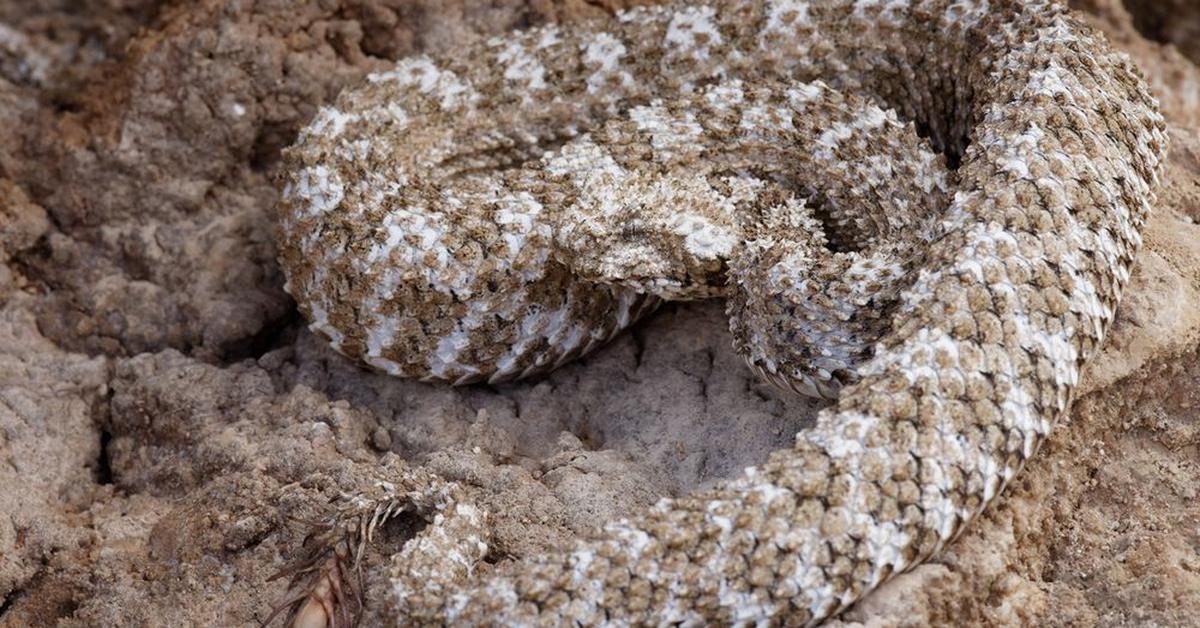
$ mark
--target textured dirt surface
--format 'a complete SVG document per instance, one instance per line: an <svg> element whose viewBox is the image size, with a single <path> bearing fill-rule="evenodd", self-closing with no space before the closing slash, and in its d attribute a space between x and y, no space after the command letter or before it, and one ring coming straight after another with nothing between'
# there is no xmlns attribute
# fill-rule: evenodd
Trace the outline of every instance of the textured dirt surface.
<svg viewBox="0 0 1200 628"><path fill-rule="evenodd" d="M667 308L591 357L527 384L453 388L400 381L362 371L333 353L302 327L275 264L271 217L278 153L322 102L391 59L522 26L607 12L623 3L576 0L201 0L189 3L148 0L0 0L0 626L93 626L258 625L288 585L267 579L300 549L310 522L381 464L420 463L475 488L493 515L492 562L538 553L612 517L735 472L786 442L816 414L817 404L780 395L753 379L732 350L719 303ZM1173 142L1166 180L1131 286L1102 356L1090 367L1072 415L1002 501L936 561L895 580L842 617L847 625L1192 625L1200 609L1200 136L1200 73L1185 25L1200 29L1200 11L1163 21L1154 2L1131 2L1134 17L1115 0L1082 0L1076 4L1136 60L1164 103ZM370 594L384 585L371 577L410 532L398 521L366 557L367 623L381 623Z"/></svg>

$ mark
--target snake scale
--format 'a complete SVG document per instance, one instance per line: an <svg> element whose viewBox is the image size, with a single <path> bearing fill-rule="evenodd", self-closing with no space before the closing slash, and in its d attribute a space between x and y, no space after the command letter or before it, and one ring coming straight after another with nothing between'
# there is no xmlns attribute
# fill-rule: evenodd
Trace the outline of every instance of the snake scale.
<svg viewBox="0 0 1200 628"><path fill-rule="evenodd" d="M788 389L837 399L793 444L738 477L609 524L575 547L476 577L472 568L486 554L486 517L459 486L404 473L347 506L348 533L363 543L380 521L408 509L433 522L394 558L391 611L401 624L816 624L938 551L999 494L1067 410L1083 364L1097 351L1129 275L1166 147L1165 123L1136 69L1057 2L1004 0L709 0L634 9L603 19L513 33L437 58L409 57L321 110L286 155L279 249L288 287L315 330L342 353L393 375L456 383L513 379L553 368L596 347L666 299L726 298L735 345L755 371Z"/></svg>

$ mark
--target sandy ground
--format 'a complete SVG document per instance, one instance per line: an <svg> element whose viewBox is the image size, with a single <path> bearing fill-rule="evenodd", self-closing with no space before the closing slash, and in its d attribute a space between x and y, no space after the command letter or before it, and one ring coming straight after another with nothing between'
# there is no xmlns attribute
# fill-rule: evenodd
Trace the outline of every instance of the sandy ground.
<svg viewBox="0 0 1200 628"><path fill-rule="evenodd" d="M451 388L400 381L362 371L328 349L302 326L274 261L271 216L279 151L322 102L392 59L515 28L613 10L620 0L0 0L0 626L257 626L288 585L267 578L297 552L312 521L328 514L331 501L381 464L420 463L475 488L493 515L493 564L541 552L613 517L739 471L784 444L814 418L818 404L781 395L753 379L732 350L719 303L668 307L606 348L543 379L515 385ZM999 504L937 560L895 580L841 617L843 625L1186 626L1200 616L1200 150L1200 70L1187 56L1200 60L1200 9L1186 14L1187 1L1128 0L1132 15L1115 0L1082 0L1076 4L1137 61L1163 102L1173 142L1168 171L1133 280L1103 354L1090 366L1071 417ZM366 559L367 593L382 588L376 567L406 538L404 526L392 526ZM366 624L383 623L378 604L367 604Z"/></svg>

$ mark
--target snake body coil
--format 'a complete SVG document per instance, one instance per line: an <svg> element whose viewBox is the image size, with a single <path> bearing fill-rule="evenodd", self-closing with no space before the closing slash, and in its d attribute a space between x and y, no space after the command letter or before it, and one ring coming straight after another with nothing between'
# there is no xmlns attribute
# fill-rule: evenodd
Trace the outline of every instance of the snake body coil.
<svg viewBox="0 0 1200 628"><path fill-rule="evenodd" d="M1098 348L1130 272L1167 140L1157 106L1129 62L1057 3L1008 0L713 0L632 10L610 19L512 34L445 59L409 58L321 111L286 157L280 248L289 288L313 326L341 352L392 374L458 383L519 377L556 366L598 345L663 299L726 297L736 345L756 371L789 388L838 399L794 444L742 476L607 526L570 552L539 558L479 583L460 578L481 555L478 512L445 498L441 530L405 551L456 559L397 562L395 610L411 620L494 623L818 622L937 551L1000 492L1067 409L1082 365Z"/></svg>

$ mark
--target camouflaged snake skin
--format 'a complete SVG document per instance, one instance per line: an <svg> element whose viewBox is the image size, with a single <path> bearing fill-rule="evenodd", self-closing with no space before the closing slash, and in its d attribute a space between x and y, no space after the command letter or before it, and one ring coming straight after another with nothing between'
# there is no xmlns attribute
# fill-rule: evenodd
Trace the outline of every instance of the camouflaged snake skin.
<svg viewBox="0 0 1200 628"><path fill-rule="evenodd" d="M1167 139L1156 104L1130 62L1056 3L1007 0L721 0L632 10L606 20L514 33L444 59L408 58L322 111L286 155L280 250L289 288L315 329L343 353L392 374L458 383L518 377L553 367L596 346L663 299L727 296L735 343L755 370L798 391L838 398L794 444L740 477L608 525L569 552L533 559L480 580L466 577L486 550L486 519L464 496L424 508L434 523L393 563L397 622L509 624L817 623L937 551L1001 491L1066 411L1082 365L1098 348L1130 272Z"/></svg>

